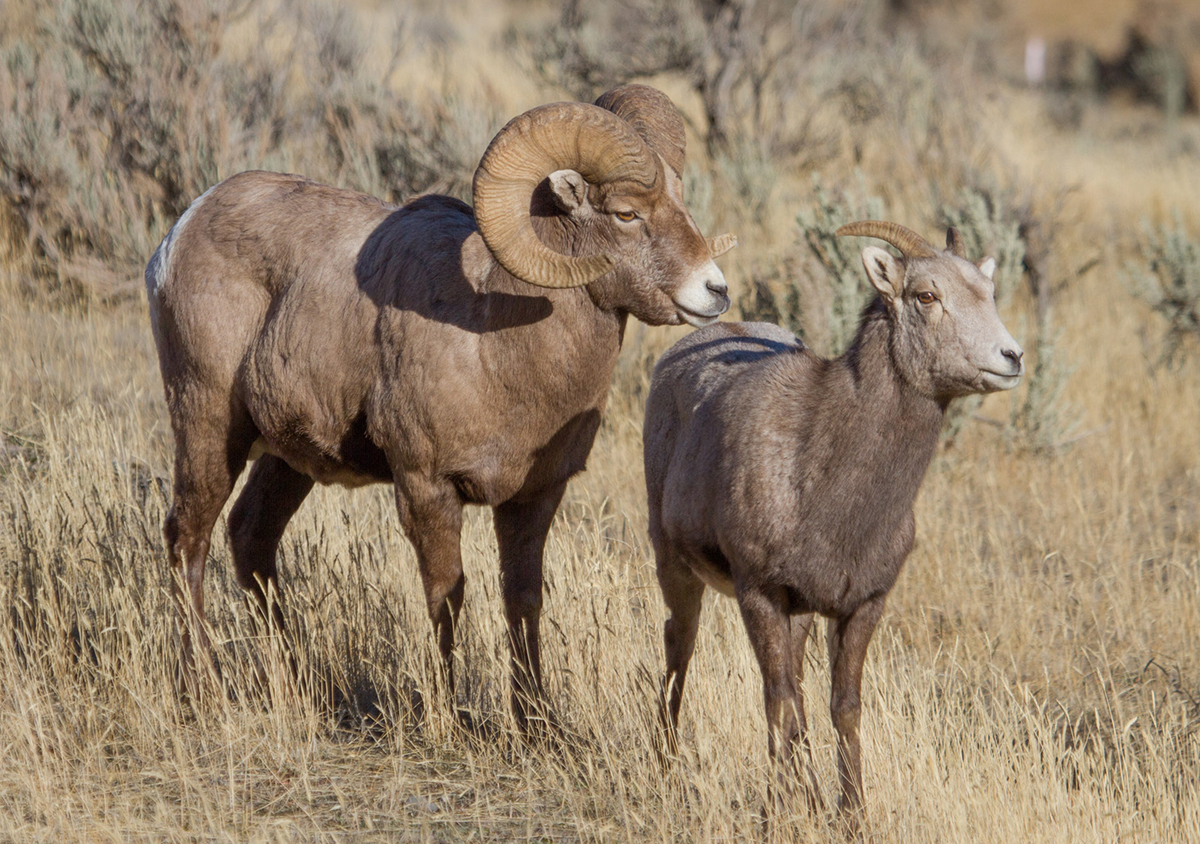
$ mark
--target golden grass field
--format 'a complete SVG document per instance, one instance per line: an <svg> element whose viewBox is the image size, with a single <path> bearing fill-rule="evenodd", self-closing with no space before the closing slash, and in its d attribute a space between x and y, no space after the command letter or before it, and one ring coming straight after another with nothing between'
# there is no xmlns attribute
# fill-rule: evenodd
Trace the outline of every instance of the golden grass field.
<svg viewBox="0 0 1200 844"><path fill-rule="evenodd" d="M208 607L230 695L193 710L174 693L175 640L162 526L173 447L143 296L71 303L27 294L12 245L0 290L0 841L738 841L758 838L769 773L760 678L734 602L709 594L682 711L682 760L664 771L653 752L663 613L646 532L640 429L647 366L683 331L631 326L606 417L586 472L572 483L547 545L543 656L549 699L567 737L559 750L521 743L508 713L507 653L489 511L470 511L462 541L468 582L459 659L460 701L484 727L473 737L458 730L435 684L435 653L412 550L398 529L389 488L315 490L292 523L280 549L285 595L303 669L329 673L351 699L332 711L293 691L271 644L255 640L218 523L209 565ZM1200 355L1172 367L1155 367L1161 323L1125 281L1142 221L1181 220L1200 232L1200 156L1163 133L1146 105L1098 110L1074 133L1047 127L1038 93L998 84L979 103L992 140L1040 197L1069 186L1054 256L1065 267L1100 261L1066 288L1054 310L1072 371L1065 398L1080 416L1070 442L1047 453L1023 449L999 428L978 421L934 461L917 505L917 541L867 655L862 725L866 840L928 842L1183 842L1200 840ZM532 80L495 40L509 16L554 14L538 3L484 13L487 3L453 5L460 34L448 61L469 93L484 54L505 116L561 95ZM733 283L745 286L753 263L775 259L795 241L794 215L811 197L811 173L783 171L764 221L714 203L713 216L739 230L743 245L721 261ZM827 804L837 785L822 635L805 681L814 753ZM807 842L836 838L832 818L796 810L773 818L768 837ZM891 195L898 219L933 237L934 218L898 185ZM1003 316L1020 341L1032 322L1023 289ZM422 84L431 70L403 63L396 84ZM1006 419L1010 397L994 396L979 415ZM269 704L254 685L257 653L271 681ZM888 189L868 150L862 165L872 185ZM844 155L828 165L830 174L853 172ZM1194 114L1175 131L1200 138ZM383 14L377 4L359 3L365 21Z"/></svg>

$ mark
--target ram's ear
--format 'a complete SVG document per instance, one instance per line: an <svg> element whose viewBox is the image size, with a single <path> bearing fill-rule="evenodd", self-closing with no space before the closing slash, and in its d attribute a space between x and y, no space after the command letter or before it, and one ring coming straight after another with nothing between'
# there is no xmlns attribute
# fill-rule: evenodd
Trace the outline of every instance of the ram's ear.
<svg viewBox="0 0 1200 844"><path fill-rule="evenodd" d="M862 251L862 260L870 281L877 291L889 302L899 299L903 294L906 270L904 261L881 248L867 245Z"/></svg>
<svg viewBox="0 0 1200 844"><path fill-rule="evenodd" d="M551 173L548 177L549 186L557 206L563 211L569 214L575 212L588 203L588 184L584 178L579 172L569 169L563 169Z"/></svg>

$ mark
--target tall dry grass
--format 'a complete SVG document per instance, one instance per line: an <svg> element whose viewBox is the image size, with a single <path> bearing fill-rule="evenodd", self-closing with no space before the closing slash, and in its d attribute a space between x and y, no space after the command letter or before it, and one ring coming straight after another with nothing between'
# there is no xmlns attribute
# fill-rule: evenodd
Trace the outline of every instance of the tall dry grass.
<svg viewBox="0 0 1200 844"><path fill-rule="evenodd" d="M681 331L631 326L590 468L572 484L547 544L544 656L549 698L566 735L560 750L526 745L516 738L507 707L507 652L489 513L471 510L462 536L468 593L459 659L460 700L481 727L471 736L457 729L434 678L436 660L412 551L399 532L388 489L317 489L290 526L281 551L288 611L304 673L331 677L339 693L330 707L292 689L273 644L255 637L218 524L209 569L209 609L228 694L191 709L174 696L175 644L161 526L172 446L143 302L38 293L38 283L57 280L15 219L0 284L0 790L0 841L741 840L758 837L768 775L759 674L733 602L709 599L683 708L683 759L664 771L652 751L663 614L646 537L640 454L641 408L649 366ZM933 465L918 504L918 539L867 657L863 723L867 839L882 841L1198 841L1200 833L1200 358L1158 367L1164 326L1126 281L1142 219L1200 224L1186 184L1200 181L1200 164L1160 131L1154 111L1092 104L1083 130L1049 131L1041 97L971 73L953 82L915 40L890 56L928 96L974 91L980 113L929 155L964 154L945 173L931 170L918 136L890 139L892 101L866 123L846 112L822 114L808 128L831 141L821 180L878 196L890 215L931 233L961 174L985 171L1026 191L1033 208L1054 226L1055 347L1071 369L1062 389L1079 425L1053 448L1031 448L1008 419L1023 397L992 396L965 427ZM387 83L415 101L455 91L469 114L515 111L559 95L526 72L519 33L529 14L552 26L556 11L534 3L484 11L466 2L423 28L445 54L401 56ZM763 272L782 284L800 268L796 213L813 205L812 160L765 158L766 177L693 151L689 185L713 228L737 228L744 245L723 262L743 292ZM826 668L818 640L805 684L819 777L829 799L836 783ZM390 32L369 8L356 12L365 65L379 75L391 64ZM828 841L835 827L797 807L774 818L768 837ZM1037 302L1020 283L1004 315L1028 346ZM323 178L355 185L352 169L307 139ZM676 77L658 77L700 126L702 106ZM254 22L241 17L225 32L229 51L252 40ZM308 103L305 86L293 81L287 102ZM32 30L8 20L8 44Z"/></svg>

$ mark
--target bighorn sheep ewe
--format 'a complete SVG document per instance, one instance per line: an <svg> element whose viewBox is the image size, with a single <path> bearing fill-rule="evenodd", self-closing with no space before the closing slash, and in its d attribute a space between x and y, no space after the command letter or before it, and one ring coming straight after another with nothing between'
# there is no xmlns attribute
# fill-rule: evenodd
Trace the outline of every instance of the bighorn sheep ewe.
<svg viewBox="0 0 1200 844"><path fill-rule="evenodd" d="M283 530L316 481L348 486L392 482L401 525L415 548L428 608L447 671L465 588L459 535L465 503L493 507L513 668L514 711L521 725L541 688L538 638L544 542L569 478L583 469L600 421L628 315L651 324L707 324L729 308L726 281L712 259L735 244L732 234L706 241L682 203L684 136L682 117L663 93L637 85L613 89L593 104L559 103L533 109L511 120L492 140L474 176L475 210L451 197L426 195L401 207L290 175L251 171L229 178L194 201L156 250L146 270L150 312L176 444L174 498L164 528L183 618L184 675L194 679L193 644L211 656L203 621L202 580L212 527L248 459L258 458L227 522L237 581L280 626L284 617L269 596L277 577L276 552Z"/></svg>
<svg viewBox="0 0 1200 844"><path fill-rule="evenodd" d="M737 599L763 678L770 751L786 788L792 764L808 768L807 796L814 808L820 800L807 743L801 689L804 650L815 612L828 617L833 720L837 733L842 810L853 820L862 798L858 729L862 669L868 642L914 538L913 502L936 446L947 403L954 397L1013 388L1023 370L1022 351L1002 324L995 307L992 258L976 265L965 259L961 234L950 228L944 253L898 224L873 221L844 225L837 234L879 237L900 249L903 258L869 245L861 253L866 272L879 295L865 311L856 338L840 359L821 360L785 329L762 323L725 323L695 332L670 348L655 368L645 416L644 452L649 518L659 581L670 616L664 631L666 658L662 714L669 749L673 751L681 697L706 585Z"/></svg>

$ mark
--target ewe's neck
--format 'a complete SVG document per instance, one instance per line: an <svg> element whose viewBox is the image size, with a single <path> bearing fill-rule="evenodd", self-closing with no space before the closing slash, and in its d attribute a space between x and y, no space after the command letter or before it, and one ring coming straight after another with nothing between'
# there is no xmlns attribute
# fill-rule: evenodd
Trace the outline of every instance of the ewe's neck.
<svg viewBox="0 0 1200 844"><path fill-rule="evenodd" d="M902 452L912 461L928 463L934 453L944 417L945 404L919 392L905 380L895 360L892 339L893 326L881 301L877 300L866 311L859 329L848 350L831 364L835 370L840 370L852 397L848 397L848 406L855 408L877 435L889 443L897 455Z"/></svg>

